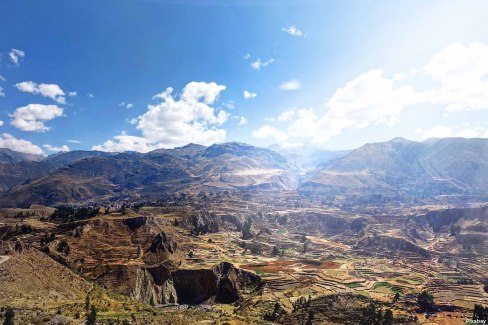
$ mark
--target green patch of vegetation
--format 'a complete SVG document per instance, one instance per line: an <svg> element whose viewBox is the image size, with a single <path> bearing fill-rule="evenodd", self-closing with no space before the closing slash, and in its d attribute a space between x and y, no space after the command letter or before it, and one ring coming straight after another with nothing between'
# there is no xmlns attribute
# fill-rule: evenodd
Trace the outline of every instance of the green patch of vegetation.
<svg viewBox="0 0 488 325"><path fill-rule="evenodd" d="M390 287L390 290L396 293L403 293L403 288L399 286L394 285Z"/></svg>
<svg viewBox="0 0 488 325"><path fill-rule="evenodd" d="M387 292L393 291L392 288L392 286L387 282L377 282L373 285L372 289L379 292L384 292L389 293ZM399 291L394 291L394 292L398 292ZM401 289L399 290L401 293Z"/></svg>
<svg viewBox="0 0 488 325"><path fill-rule="evenodd" d="M357 271L363 275L369 276L375 273L374 272L374 271L368 268L361 268L357 267L356 270Z"/></svg>
<svg viewBox="0 0 488 325"><path fill-rule="evenodd" d="M349 288L355 288L363 286L362 283L358 282L354 282L350 283L346 283L345 286Z"/></svg>
<svg viewBox="0 0 488 325"><path fill-rule="evenodd" d="M356 290L354 294L363 296L368 297L369 297L369 293L368 291L360 290Z"/></svg>
<svg viewBox="0 0 488 325"><path fill-rule="evenodd" d="M327 274L336 275L344 272L345 271L337 270L326 270L326 272Z"/></svg>

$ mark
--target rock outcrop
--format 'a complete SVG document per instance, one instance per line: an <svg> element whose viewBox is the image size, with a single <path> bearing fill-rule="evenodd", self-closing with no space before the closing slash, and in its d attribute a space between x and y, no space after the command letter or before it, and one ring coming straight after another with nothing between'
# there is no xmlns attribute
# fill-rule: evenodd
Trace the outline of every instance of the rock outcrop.
<svg viewBox="0 0 488 325"><path fill-rule="evenodd" d="M187 270L178 270L172 273L173 282L178 296L178 303L183 304L197 304L209 301L213 301L217 303L232 303L241 298L243 294L248 294L261 288L263 284L261 278L253 273L236 268L231 263L223 262L211 269Z"/></svg>
<svg viewBox="0 0 488 325"><path fill-rule="evenodd" d="M403 252L416 254L424 258L429 258L431 254L429 251L409 241L399 237L379 236L374 237L370 237L362 239L358 242L357 247L362 249L366 248L373 252L378 252L383 254L387 253L394 254L398 254Z"/></svg>
<svg viewBox="0 0 488 325"><path fill-rule="evenodd" d="M135 287L130 295L136 299L155 305L168 304L173 304L177 302L177 294L173 285L173 281L170 277L168 269L162 266L151 268L142 268L137 271L136 276Z"/></svg>
<svg viewBox="0 0 488 325"><path fill-rule="evenodd" d="M253 273L236 268L232 263L223 262L211 269L181 269L170 272L168 267L162 265L157 267L149 268L142 268L137 271L135 286L131 292L131 296L137 299L154 305L169 304L184 304L193 305L208 302L222 303L226 304L235 302L245 295L258 291L263 285L261 278Z"/></svg>
<svg viewBox="0 0 488 325"><path fill-rule="evenodd" d="M176 251L177 247L177 243L171 240L171 239L165 232L161 232L154 238L149 249L150 252L153 253L158 254L168 252L172 254Z"/></svg>

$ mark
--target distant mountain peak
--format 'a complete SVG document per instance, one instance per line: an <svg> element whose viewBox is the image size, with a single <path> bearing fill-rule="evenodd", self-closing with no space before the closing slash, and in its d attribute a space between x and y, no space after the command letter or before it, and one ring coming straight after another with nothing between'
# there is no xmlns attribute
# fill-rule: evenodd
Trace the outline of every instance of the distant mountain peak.
<svg viewBox="0 0 488 325"><path fill-rule="evenodd" d="M180 147L176 147L175 149L191 149L196 148L201 149L206 148L206 146L194 143L189 143L185 145Z"/></svg>
<svg viewBox="0 0 488 325"><path fill-rule="evenodd" d="M268 149L253 146L248 144L237 142L226 142L224 143L214 144L207 148L203 154L204 157L211 158L221 156L225 154L230 154L236 156L253 155L265 152L274 154L279 156L279 154L275 152Z"/></svg>
<svg viewBox="0 0 488 325"><path fill-rule="evenodd" d="M411 143L416 141L413 141L406 139L402 137L396 137L391 140L388 142L395 143Z"/></svg>
<svg viewBox="0 0 488 325"><path fill-rule="evenodd" d="M7 162L12 163L24 161L39 161L45 158L44 156L35 154L24 153L15 151L8 148L0 148L0 162Z"/></svg>

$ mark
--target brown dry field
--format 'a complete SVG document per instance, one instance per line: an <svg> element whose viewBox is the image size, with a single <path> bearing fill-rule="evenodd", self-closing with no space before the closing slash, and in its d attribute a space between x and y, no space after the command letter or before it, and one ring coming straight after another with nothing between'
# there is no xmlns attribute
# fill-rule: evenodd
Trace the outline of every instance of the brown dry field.
<svg viewBox="0 0 488 325"><path fill-rule="evenodd" d="M295 269L289 267L295 265L299 266L301 264L306 269L335 269L339 268L341 264L331 261L325 261L303 260L277 260L267 263L249 264L241 265L242 269L247 269L269 273L276 273L280 272L287 273L291 273L295 272Z"/></svg>

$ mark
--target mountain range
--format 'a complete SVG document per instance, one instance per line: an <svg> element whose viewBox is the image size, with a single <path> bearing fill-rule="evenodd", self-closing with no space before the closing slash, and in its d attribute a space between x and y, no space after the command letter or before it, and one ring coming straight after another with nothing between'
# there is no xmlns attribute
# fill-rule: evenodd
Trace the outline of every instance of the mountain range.
<svg viewBox="0 0 488 325"><path fill-rule="evenodd" d="M110 153L95 151L73 151L44 157L19 153L8 149L0 149L0 207L27 207L33 204L52 205L63 203L90 202L111 202L123 200L152 200L166 194L185 191L256 190L297 190L304 195L354 195L367 192L392 196L399 195L427 198L445 195L488 195L488 139L443 138L419 142L396 138L388 142L372 143L351 151L326 151L310 147L295 149L288 149L275 146L264 148L233 142L205 146L192 144L173 149L160 149L145 154L134 152Z"/></svg>

